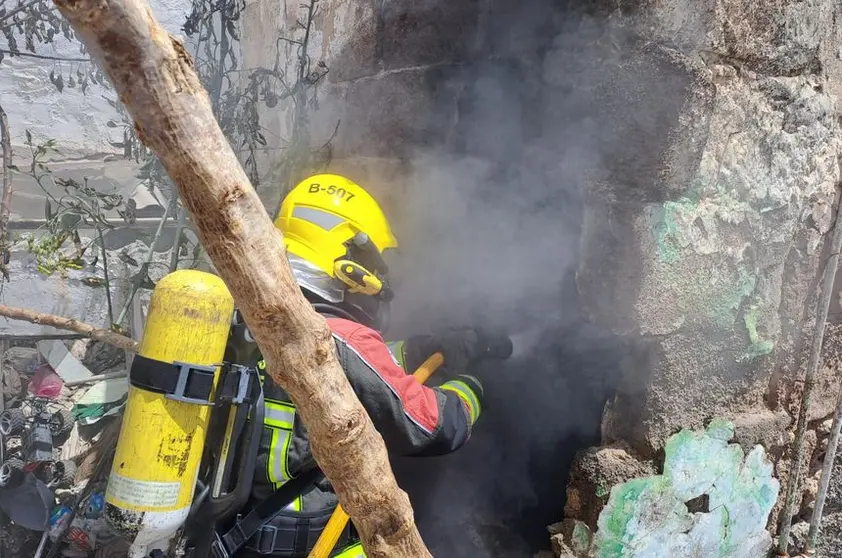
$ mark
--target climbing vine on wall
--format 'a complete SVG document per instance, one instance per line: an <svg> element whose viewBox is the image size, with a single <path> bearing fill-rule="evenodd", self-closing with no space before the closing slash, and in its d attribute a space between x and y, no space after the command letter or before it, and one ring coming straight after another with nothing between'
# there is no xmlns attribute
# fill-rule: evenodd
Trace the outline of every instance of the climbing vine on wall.
<svg viewBox="0 0 842 558"><path fill-rule="evenodd" d="M189 40L188 48L193 55L198 76L208 92L214 113L224 134L237 154L255 188L260 189L263 181L258 164L259 153L267 148L266 129L260 121L260 107L281 111L288 108L291 112L292 125L289 137L280 140L282 153L272 173L274 179L268 188L278 188L282 196L302 174L323 168L330 162L331 142L338 129L317 148L312 150L309 129L311 111L317 108L316 86L328 72L328 66L322 61L314 62L308 54L314 22L318 14L319 0L311 0L300 5L301 15L289 36L277 37L274 42L275 58L272 67L243 68L241 63L240 46L240 23L244 8L242 0L194 0L182 29ZM161 164L140 142L127 118L124 125L126 155L144 163L139 177L151 188L158 187L166 192L171 186ZM291 46L293 64L288 63L286 46Z"/></svg>
<svg viewBox="0 0 842 558"><path fill-rule="evenodd" d="M319 0L311 0L300 6L301 16L297 20L291 37L280 37L276 42L276 57L272 75L278 76L278 82L282 87L279 100L292 100L292 123L290 135L286 141L285 152L274 170L280 190L280 198L273 214L275 217L280 211L280 205L285 194L306 174L322 170L329 165L332 155L332 141L338 132L340 122L337 123L332 135L320 147L313 149L310 131L310 120L311 112L318 108L317 85L328 73L328 68L323 61L314 62L309 54L313 24L319 12ZM295 54L293 77L290 83L281 69L282 57L280 45L284 43L292 47Z"/></svg>
<svg viewBox="0 0 842 558"><path fill-rule="evenodd" d="M59 14L50 0L4 0L0 10L0 63L11 57L26 57L49 61L54 63L49 75L50 82L60 93L66 89L79 89L82 94L86 94L90 84L108 84L100 68L90 62L82 43L78 41L79 57L56 56L39 52L39 45L52 45L61 40L75 42L75 36L68 22ZM11 133L5 111L0 105L0 143L3 159L3 172L2 195L0 199L0 273L5 279L9 278L7 267L10 256L8 237L8 222L11 209L12 191L12 173L10 168L13 164L11 141Z"/></svg>
<svg viewBox="0 0 842 558"><path fill-rule="evenodd" d="M262 109L287 111L292 121L290 136L280 140L278 163L273 170L273 180L266 186L282 196L303 174L319 170L330 161L332 135L318 149L312 149L309 128L310 114L317 106L316 87L329 70L322 61L312 61L308 53L314 21L318 14L318 0L311 0L300 6L301 16L287 35L274 39L275 56L272 67L242 68L240 51L240 22L245 6L242 0L193 0L182 28L199 77L208 92L217 120L256 188L261 186L259 155L267 150L266 130L259 120ZM100 211L116 209L129 226L135 221L133 200L106 200L85 183L63 182L51 173L43 157L56 149L52 140L36 144L29 135L27 143L33 155L29 168L21 171L11 163L11 147L4 149L4 165L31 177L44 187L48 223L38 239L31 238L26 246L35 255L42 274L62 272L78 264L87 247L80 246L78 226L95 224L103 230L111 227ZM30 56L54 61L55 66L48 77L56 90L77 89L86 94L91 83L108 86L107 80L79 43L79 58L51 57L35 50L37 46L57 41L76 41L73 31L48 0L18 0L13 7L0 6L0 33L6 41L0 47L0 63L4 56ZM106 124L122 138L108 142L140 165L137 177L153 195L177 200L174 187L157 157L140 141L132 121L120 102L106 97L106 101L121 117ZM178 216L179 222L170 268L175 269L192 248L192 265L198 265L202 249L180 232L186 224L185 212L175 203L162 218L162 226L169 216ZM6 255L0 259L0 270L4 275L8 252L3 215L8 216L9 203L4 203L5 211L0 213L0 239ZM71 239L77 247L73 255L62 247ZM10 173L4 173L7 183L6 198L11 199ZM58 204L55 188L66 191ZM97 208L93 213L79 210L80 206ZM3 129L4 148L9 135L5 125ZM149 286L152 282L146 277L138 283Z"/></svg>
<svg viewBox="0 0 842 558"><path fill-rule="evenodd" d="M63 274L69 269L80 270L94 265L101 259L104 277L91 276L84 279L85 283L93 287L105 286L110 323L115 324L112 305L111 288L103 231L113 227L106 217L106 212L114 210L121 214L126 209L123 197L115 193L103 193L89 185L86 178L80 182L73 179L56 176L48 166L47 156L58 153L55 140L51 139L39 143L34 140L31 132L26 130L26 144L30 151L30 162L25 171L14 166L10 169L31 177L44 193L46 199L45 206L46 229L39 235L26 236L27 249L35 256L39 272L49 276L57 272ZM88 227L97 232L95 241L83 241L78 231L80 227ZM61 248L68 240L72 241L74 249L69 253ZM85 260L86 253L96 242L95 255Z"/></svg>

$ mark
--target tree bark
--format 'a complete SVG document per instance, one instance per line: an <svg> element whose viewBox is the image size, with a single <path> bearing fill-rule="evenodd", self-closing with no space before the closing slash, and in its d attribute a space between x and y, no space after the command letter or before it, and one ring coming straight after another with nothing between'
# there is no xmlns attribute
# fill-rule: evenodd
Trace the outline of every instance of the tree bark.
<svg viewBox="0 0 842 558"><path fill-rule="evenodd" d="M129 337L107 330L98 328L71 318L42 313L27 309L0 305L0 315L11 319L25 321L41 325L45 325L64 330L73 331L93 339L108 343L116 347L133 352L137 352L139 348L139 343Z"/></svg>
<svg viewBox="0 0 842 558"><path fill-rule="evenodd" d="M397 485L383 440L352 389L338 361L332 336L326 323L307 302L293 278L280 232L276 229L213 116L208 96L194 72L192 61L182 44L158 25L144 0L53 0L106 72L132 117L142 140L160 157L193 219L197 233L219 274L226 283L266 359L270 376L289 394L308 429L315 458L334 487L342 505L358 528L367 554L372 557L431 557L419 535L407 495Z"/></svg>

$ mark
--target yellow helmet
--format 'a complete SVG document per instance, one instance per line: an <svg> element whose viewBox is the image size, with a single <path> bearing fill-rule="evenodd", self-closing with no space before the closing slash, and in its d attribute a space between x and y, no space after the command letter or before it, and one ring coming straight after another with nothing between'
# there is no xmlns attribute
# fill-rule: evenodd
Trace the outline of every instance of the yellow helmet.
<svg viewBox="0 0 842 558"><path fill-rule="evenodd" d="M381 256L385 250L398 248L398 243L381 208L371 195L360 186L347 178L332 174L317 174L305 179L293 188L283 201L275 225L283 234L291 265L300 284L329 302L347 302L350 294L389 300L391 294L386 277L388 270Z"/></svg>

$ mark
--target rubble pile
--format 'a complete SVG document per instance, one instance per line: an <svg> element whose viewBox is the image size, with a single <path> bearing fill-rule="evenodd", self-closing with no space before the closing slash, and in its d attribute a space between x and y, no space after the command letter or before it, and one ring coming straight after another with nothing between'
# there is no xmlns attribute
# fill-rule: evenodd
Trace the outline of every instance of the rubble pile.
<svg viewBox="0 0 842 558"><path fill-rule="evenodd" d="M127 544L111 531L104 517L105 484L111 456L119 431L120 413L127 399L128 385L125 355L104 359L99 343L89 341L42 340L9 348L2 354L2 411L0 415L0 552L4 558L115 556L125 556Z"/></svg>

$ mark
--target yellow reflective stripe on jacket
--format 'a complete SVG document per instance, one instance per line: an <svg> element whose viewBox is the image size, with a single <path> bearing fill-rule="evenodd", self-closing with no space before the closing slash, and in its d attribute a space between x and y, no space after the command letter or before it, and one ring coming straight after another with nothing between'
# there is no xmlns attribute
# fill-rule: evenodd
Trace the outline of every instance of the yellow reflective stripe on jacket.
<svg viewBox="0 0 842 558"><path fill-rule="evenodd" d="M293 511L300 512L302 509L302 497L298 495L291 503L283 508L288 511Z"/></svg>
<svg viewBox="0 0 842 558"><path fill-rule="evenodd" d="M290 431L279 429L273 429L268 459L268 475L269 479L277 488L291 478L287 466L289 445L292 435Z"/></svg>
<svg viewBox="0 0 842 558"><path fill-rule="evenodd" d="M295 414L295 406L285 403L280 403L270 400L266 400L264 412L264 425L276 428L280 428L292 431Z"/></svg>
<svg viewBox="0 0 842 558"><path fill-rule="evenodd" d="M333 555L333 558L366 558L366 554L364 552L363 547L361 543L356 543L342 550L340 553Z"/></svg>
<svg viewBox="0 0 842 558"><path fill-rule="evenodd" d="M466 404L470 412L470 416L471 424L473 425L479 417L481 410L479 401L471 388L463 382L458 380L452 380L441 385L441 389L451 391L457 394Z"/></svg>
<svg viewBox="0 0 842 558"><path fill-rule="evenodd" d="M267 476L274 485L276 489L292 478L288 469L288 456L295 416L295 407L289 403L266 399L264 406L264 425L271 428L271 438L267 466Z"/></svg>

